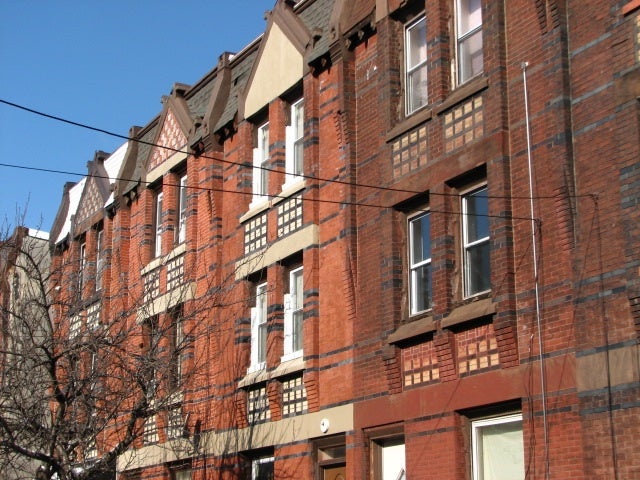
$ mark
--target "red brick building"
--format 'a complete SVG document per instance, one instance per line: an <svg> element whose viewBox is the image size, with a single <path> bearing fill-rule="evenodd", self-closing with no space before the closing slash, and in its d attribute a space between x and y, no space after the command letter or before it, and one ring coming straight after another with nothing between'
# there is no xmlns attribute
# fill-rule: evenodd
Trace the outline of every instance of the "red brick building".
<svg viewBox="0 0 640 480"><path fill-rule="evenodd" d="M640 332L639 223L640 163L640 4L636 0L616 2L535 0L523 1L278 0L268 16L264 33L238 54L221 53L219 64L194 86L175 84L156 119L130 132L133 138L112 156L97 154L85 182L69 188L52 233L57 262L76 257L82 271L94 271L82 285L82 309L96 311L107 324L118 315L123 284L141 333L184 316L194 346L177 358L179 375L197 368L198 374L175 384L174 401L145 424L141 440L117 462L120 479L310 478L327 479L628 479L640 477L640 374L638 340Z"/></svg>

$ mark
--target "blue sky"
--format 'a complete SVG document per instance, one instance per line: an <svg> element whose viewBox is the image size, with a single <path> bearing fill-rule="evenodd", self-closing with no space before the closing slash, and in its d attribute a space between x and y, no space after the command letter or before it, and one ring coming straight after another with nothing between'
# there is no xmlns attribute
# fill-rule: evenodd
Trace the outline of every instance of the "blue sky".
<svg viewBox="0 0 640 480"><path fill-rule="evenodd" d="M123 135L134 125L143 126L161 111L160 97L169 94L175 82L194 84L216 65L219 55L225 51L237 52L263 32L265 27L264 12L273 8L276 0L241 0L232 2L221 0L114 0L104 1L0 0L0 99L53 115ZM124 140L37 116L0 103L0 175L2 186L0 193L0 233L20 223L47 231L52 227L66 181L76 182L87 172L86 165L98 150L113 152ZM39 172L27 168L41 168L69 172L65 174ZM4 166L17 165L27 169Z"/></svg>

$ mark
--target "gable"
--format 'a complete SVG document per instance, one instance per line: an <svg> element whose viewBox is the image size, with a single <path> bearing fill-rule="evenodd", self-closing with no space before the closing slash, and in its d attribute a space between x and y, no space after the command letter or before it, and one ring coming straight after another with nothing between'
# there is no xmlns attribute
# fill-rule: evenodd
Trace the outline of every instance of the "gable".
<svg viewBox="0 0 640 480"><path fill-rule="evenodd" d="M246 92L244 107L244 118L249 117L256 113L271 101L293 86L302 78L304 71L303 53L292 42L276 22L272 22L263 42L260 54L255 66L251 80Z"/></svg>
<svg viewBox="0 0 640 480"><path fill-rule="evenodd" d="M79 204L74 221L75 225L80 225L94 216L97 212L101 212L104 204L104 199L99 187L97 177L88 177Z"/></svg>
<svg viewBox="0 0 640 480"><path fill-rule="evenodd" d="M150 172L161 166L178 151L183 150L187 143L187 139L186 135L182 130L178 121L174 113L168 108L160 132L152 149L147 167L147 172Z"/></svg>

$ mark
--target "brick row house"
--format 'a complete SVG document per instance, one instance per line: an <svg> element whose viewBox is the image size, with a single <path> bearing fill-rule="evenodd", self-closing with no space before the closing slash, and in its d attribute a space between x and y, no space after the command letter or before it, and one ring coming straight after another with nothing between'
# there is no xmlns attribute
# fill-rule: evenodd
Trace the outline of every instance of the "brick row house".
<svg viewBox="0 0 640 480"><path fill-rule="evenodd" d="M172 360L164 373L152 368L145 392L164 401L139 427L143 435L116 461L118 479L460 479L637 478L640 474L637 433L640 429L640 302L638 209L640 164L640 5L636 0L617 2L448 0L433 2L406 0L278 0L266 19L265 31L238 54L222 53L216 66L195 85L174 84L156 119L130 130L131 139L111 155L98 151L81 183L67 185L51 235L54 267L65 268L60 284L73 301L59 315L72 336L119 318L131 328L131 349L159 351ZM98 458L119 434L116 420L84 455Z"/></svg>

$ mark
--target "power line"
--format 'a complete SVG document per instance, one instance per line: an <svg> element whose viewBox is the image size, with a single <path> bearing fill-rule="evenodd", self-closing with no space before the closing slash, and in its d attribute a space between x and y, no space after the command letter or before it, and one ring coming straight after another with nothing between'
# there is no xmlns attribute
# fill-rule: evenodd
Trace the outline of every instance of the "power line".
<svg viewBox="0 0 640 480"><path fill-rule="evenodd" d="M113 137L153 147L161 148L176 153L186 153L182 150L148 141L142 139L120 134L104 129L83 123L74 121L55 115L36 110L1 98L0 103L39 116L96 132L105 134ZM302 174L297 177L320 182L339 184L359 188L367 188L375 190L418 195L423 195L428 192L365 184L335 179L331 179ZM0 164L0 166L15 168L21 168L44 172L66 174L83 177L88 176L83 174L32 167L27 167L10 164ZM203 154L198 157L240 167L247 167L242 163L209 156ZM528 196L499 196L489 195L485 198L501 199L526 200L533 198ZM255 165L250 168L271 172L278 172L273 168ZM457 194L438 193L429 191L427 195L457 197ZM558 197L554 196L536 196L535 199L553 199ZM585 195L575 196L567 195L572 198L582 197ZM134 179L121 179L131 181L137 181Z"/></svg>

